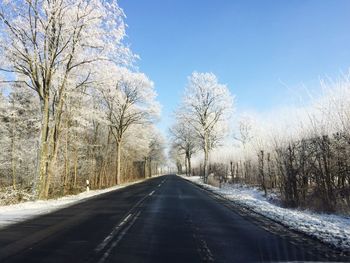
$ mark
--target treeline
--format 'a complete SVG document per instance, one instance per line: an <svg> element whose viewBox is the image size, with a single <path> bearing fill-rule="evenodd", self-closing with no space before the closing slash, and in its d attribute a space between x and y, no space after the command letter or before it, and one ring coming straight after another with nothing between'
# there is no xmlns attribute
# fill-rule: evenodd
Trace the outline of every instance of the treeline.
<svg viewBox="0 0 350 263"><path fill-rule="evenodd" d="M273 149L261 150L256 154L256 158L242 160L232 161L228 163L214 163L210 165L210 170L216 177L221 182L237 183L258 186L267 193L278 189L284 204L289 207L296 207L311 208L321 211L335 211L348 212L350 205L350 143L348 135L338 133L331 136L325 135L298 141L292 141L282 146L278 146Z"/></svg>
<svg viewBox="0 0 350 263"><path fill-rule="evenodd" d="M80 191L84 188L88 179L91 188L101 188L150 176L159 172L164 162L164 141L154 125L159 115L159 106L153 84L147 76L134 70L134 62L137 58L123 42L125 34L124 13L115 1L70 1L66 0L54 1L35 0L18 2L6 1L0 11L0 47L2 76L0 82L0 188L25 189L31 193L33 198L46 198Z"/></svg>
<svg viewBox="0 0 350 263"><path fill-rule="evenodd" d="M234 131L234 146L226 145L213 152L210 157L209 172L209 182L219 185L226 182L256 186L260 187L266 194L277 193L285 206L294 207L308 208L320 211L349 213L350 208L350 83L347 78L334 82L321 84L324 91L321 96L312 100L308 107L293 107L280 113L274 113L271 119L245 114L239 116ZM198 154L190 174L204 176L204 167L203 160ZM177 158L179 172L184 172L182 158Z"/></svg>
<svg viewBox="0 0 350 263"><path fill-rule="evenodd" d="M82 117L77 111L67 110L75 106L72 102L67 105L62 120L64 124L60 133L58 153L49 193L52 197L82 191L85 187L87 179L90 183L90 187L94 189L108 187L116 184L116 153L116 143L112 135L110 125L107 120L103 121L98 121L87 112L86 119L81 119ZM39 142L41 119L40 104L32 91L18 87L13 87L8 95L0 94L0 146L1 150L0 157L0 186L4 188L10 186L15 190L24 189L34 195L35 191L37 178ZM122 148L121 169L121 182L126 182L148 177L159 172L164 160L163 150L164 144L160 136L152 125L135 125L125 137L125 141ZM91 111L99 105L87 105L91 107Z"/></svg>

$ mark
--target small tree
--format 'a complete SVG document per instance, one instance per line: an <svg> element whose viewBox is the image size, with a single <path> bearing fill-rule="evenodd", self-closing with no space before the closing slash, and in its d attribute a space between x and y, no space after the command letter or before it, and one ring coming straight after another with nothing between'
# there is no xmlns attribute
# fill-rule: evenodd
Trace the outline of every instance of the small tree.
<svg viewBox="0 0 350 263"><path fill-rule="evenodd" d="M169 151L169 156L171 160L172 161L174 162L176 167L177 171L178 174L182 174L182 169L183 163L182 156L182 152L177 145L173 143Z"/></svg>
<svg viewBox="0 0 350 263"><path fill-rule="evenodd" d="M165 144L164 138L163 137L160 133L156 132L155 132L151 138L149 144L149 148L147 160L148 160L149 176L150 178L154 173L158 174L158 170L160 166L164 164L166 160L164 152Z"/></svg>

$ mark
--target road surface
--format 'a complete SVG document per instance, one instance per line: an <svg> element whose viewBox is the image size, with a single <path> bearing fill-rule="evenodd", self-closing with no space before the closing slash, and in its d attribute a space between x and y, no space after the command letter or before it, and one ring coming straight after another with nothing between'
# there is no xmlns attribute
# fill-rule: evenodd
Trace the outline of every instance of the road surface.
<svg viewBox="0 0 350 263"><path fill-rule="evenodd" d="M47 263L66 262L150 262L154 263L161 262L262 262L309 261L346 261L350 259L342 257L335 251L318 242L288 230L275 223L245 211L227 201L223 200L187 181L174 175L169 175L151 179L144 182L111 192L64 209L10 227L0 231L0 262L43 262Z"/></svg>

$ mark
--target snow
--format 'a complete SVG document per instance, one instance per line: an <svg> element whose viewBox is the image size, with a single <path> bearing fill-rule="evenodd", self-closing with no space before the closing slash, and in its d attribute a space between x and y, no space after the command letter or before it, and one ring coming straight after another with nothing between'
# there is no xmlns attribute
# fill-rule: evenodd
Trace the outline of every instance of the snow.
<svg viewBox="0 0 350 263"><path fill-rule="evenodd" d="M183 178L193 182L238 204L248 208L259 214L276 221L291 229L304 233L330 245L346 251L350 251L350 217L331 214L325 214L317 213L305 210L290 209L281 207L275 204L275 199L272 195L272 199L264 197L263 191L256 188L239 185L226 184L221 188L215 187L210 185L204 184L202 180L197 176L188 177L182 176Z"/></svg>
<svg viewBox="0 0 350 263"><path fill-rule="evenodd" d="M30 201L17 204L4 206L0 206L0 229L6 226L27 220L34 217L50 213L55 211L78 203L86 200L95 196L99 195L119 189L126 187L130 185L142 182L145 180L141 180L130 183L116 186L100 190L92 190L75 195L66 196L61 198L55 199L46 200Z"/></svg>

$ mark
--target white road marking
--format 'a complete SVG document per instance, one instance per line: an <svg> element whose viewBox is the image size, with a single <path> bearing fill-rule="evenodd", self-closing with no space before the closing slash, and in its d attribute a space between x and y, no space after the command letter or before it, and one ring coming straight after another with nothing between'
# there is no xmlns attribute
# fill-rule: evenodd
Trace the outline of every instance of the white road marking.
<svg viewBox="0 0 350 263"><path fill-rule="evenodd" d="M119 235L119 232L122 226L128 222L132 218L131 222L133 225L133 223L141 212L138 212L136 216L133 215L133 213L129 213L118 225L114 227L110 234L95 248L95 252L98 253L100 252L107 247L107 246L115 236ZM141 204L143 203L146 198L153 195L155 191L153 190L152 192L145 196L134 205L130 210L130 212L132 211L136 208ZM103 262L108 256L108 254L106 258L102 257L100 262ZM130 224L125 228L129 230ZM118 236L117 240L119 243L120 237L120 236ZM121 233L125 233L123 235L126 233L125 230ZM112 244L112 245L116 242L113 242ZM109 247L108 252L110 249Z"/></svg>
<svg viewBox="0 0 350 263"><path fill-rule="evenodd" d="M126 223L128 220L132 215L132 213L131 213L118 225L119 227Z"/></svg>
<svg viewBox="0 0 350 263"><path fill-rule="evenodd" d="M116 235L120 228L122 226L127 222L132 215L130 212L118 225L119 226L114 227L110 234L101 242L95 250L97 252L99 252L103 250L108 244L115 235Z"/></svg>

